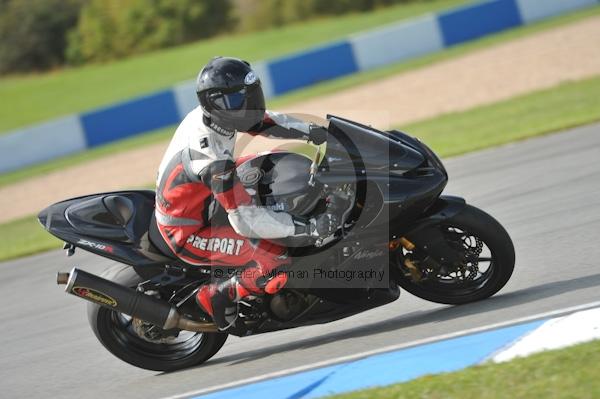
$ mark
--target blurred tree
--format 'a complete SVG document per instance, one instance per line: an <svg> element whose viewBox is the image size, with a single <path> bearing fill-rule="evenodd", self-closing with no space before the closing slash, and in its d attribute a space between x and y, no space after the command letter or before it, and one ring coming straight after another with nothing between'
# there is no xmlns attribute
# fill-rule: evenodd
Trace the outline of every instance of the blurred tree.
<svg viewBox="0 0 600 399"><path fill-rule="evenodd" d="M47 69L63 63L66 45L66 32L75 26L83 0L0 0L0 73Z"/></svg>
<svg viewBox="0 0 600 399"><path fill-rule="evenodd" d="M352 12L361 11L366 11L381 7L402 3L407 3L428 0L236 0L239 18L243 21L241 25L241 29L246 30L259 30L274 26L280 26L298 21L314 18L319 16L336 15ZM240 8L244 11L243 15L239 15Z"/></svg>
<svg viewBox="0 0 600 399"><path fill-rule="evenodd" d="M82 10L80 19L76 29L69 34L69 47L67 51L68 60L74 63L91 60L105 60L183 43L205 37L213 36L231 26L231 0L91 0Z"/></svg>
<svg viewBox="0 0 600 399"><path fill-rule="evenodd" d="M343 14L349 12L364 11L397 3L429 0L0 0L0 73L48 69L67 62L75 64L91 61L101 61L129 56L133 54L184 43L230 31L261 30L322 16Z"/></svg>

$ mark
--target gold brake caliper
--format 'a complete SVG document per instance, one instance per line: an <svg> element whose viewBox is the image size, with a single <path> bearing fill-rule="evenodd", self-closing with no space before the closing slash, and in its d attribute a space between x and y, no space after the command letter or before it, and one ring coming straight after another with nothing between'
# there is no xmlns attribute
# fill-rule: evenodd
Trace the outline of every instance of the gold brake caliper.
<svg viewBox="0 0 600 399"><path fill-rule="evenodd" d="M421 281L422 277L422 275L421 271L411 260L407 258L404 263L404 264L408 269L410 273L413 280L413 281L417 282Z"/></svg>
<svg viewBox="0 0 600 399"><path fill-rule="evenodd" d="M409 270L411 277L413 281L417 282L421 281L422 277L422 273L421 271L410 258L407 257L404 262L404 266ZM408 251L412 251L416 248L415 244L406 238L402 237L392 241L389 244L390 249L394 250L401 246Z"/></svg>

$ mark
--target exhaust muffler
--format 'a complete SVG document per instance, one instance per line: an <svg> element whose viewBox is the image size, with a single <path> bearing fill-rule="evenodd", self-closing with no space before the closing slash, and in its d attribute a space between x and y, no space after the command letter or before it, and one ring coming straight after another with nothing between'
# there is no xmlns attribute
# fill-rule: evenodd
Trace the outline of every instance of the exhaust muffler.
<svg viewBox="0 0 600 399"><path fill-rule="evenodd" d="M202 332L216 332L218 327L213 323L201 322L186 318L180 314L174 306L163 300L142 293L74 267L70 273L57 273L57 284L61 285L66 284L65 291L99 305L159 326L166 330L177 328L183 330Z"/></svg>

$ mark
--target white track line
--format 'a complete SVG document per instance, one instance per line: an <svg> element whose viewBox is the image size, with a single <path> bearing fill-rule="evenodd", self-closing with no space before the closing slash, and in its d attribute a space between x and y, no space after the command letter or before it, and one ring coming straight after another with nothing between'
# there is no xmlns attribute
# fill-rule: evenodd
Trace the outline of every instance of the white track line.
<svg viewBox="0 0 600 399"><path fill-rule="evenodd" d="M355 360L378 354L402 349L471 334L506 327L515 324L519 324L544 318L571 313L600 306L600 301L597 301L589 303L575 306L528 316L511 320L473 328L414 341L407 343L393 345L359 353L335 358L317 362L307 365L274 372L233 382L192 391L172 396L165 397L162 399L177 399L206 394L217 391L284 376L322 367Z"/></svg>

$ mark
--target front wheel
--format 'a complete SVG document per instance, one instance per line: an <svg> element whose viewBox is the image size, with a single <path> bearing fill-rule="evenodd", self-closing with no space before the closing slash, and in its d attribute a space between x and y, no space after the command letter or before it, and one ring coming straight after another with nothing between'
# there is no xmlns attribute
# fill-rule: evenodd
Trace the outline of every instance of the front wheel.
<svg viewBox="0 0 600 399"><path fill-rule="evenodd" d="M424 248L416 248L412 250L400 249L391 254L391 267L398 271L397 284L412 294L429 301L446 304L464 304L481 300L493 295L506 285L513 272L515 260L514 246L510 237L502 225L491 216L478 208L468 205L463 210L454 216L429 229L436 229L435 236L444 238L447 248L451 248L455 252L454 263L434 262Z"/></svg>
<svg viewBox="0 0 600 399"><path fill-rule="evenodd" d="M219 333L201 333L185 331L165 331L150 324L107 308L102 307L90 302L88 306L88 316L90 324L95 335L107 350L120 359L137 367L157 371L170 371L194 366L202 363L213 357L224 344L227 338L227 334ZM119 284L133 288L143 281L130 266L118 264L106 270L101 276Z"/></svg>

